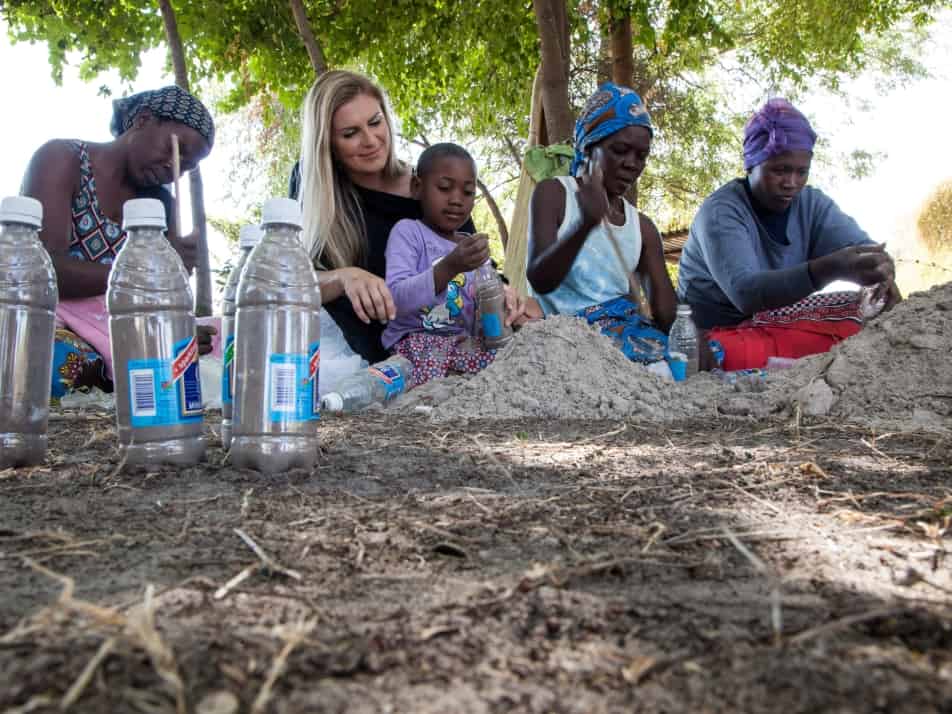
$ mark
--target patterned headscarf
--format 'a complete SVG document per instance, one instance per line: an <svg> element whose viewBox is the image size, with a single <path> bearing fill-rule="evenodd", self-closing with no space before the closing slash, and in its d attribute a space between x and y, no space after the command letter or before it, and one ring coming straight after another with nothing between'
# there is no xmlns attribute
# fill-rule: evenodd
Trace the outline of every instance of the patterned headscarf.
<svg viewBox="0 0 952 714"><path fill-rule="evenodd" d="M576 123L574 144L575 154L570 171L573 176L583 163L585 148L628 126L643 126L653 134L653 130L648 113L639 95L629 88L606 82L599 87L598 91L589 98Z"/></svg>
<svg viewBox="0 0 952 714"><path fill-rule="evenodd" d="M211 147L214 141L214 123L210 114L202 102L186 91L174 85L170 85L159 89L142 92L113 101L113 113L110 129L113 136L118 137L132 127L135 118L142 109L148 109L155 117L178 122L194 129L205 138Z"/></svg>
<svg viewBox="0 0 952 714"><path fill-rule="evenodd" d="M744 166L747 171L773 157L791 151L813 151L817 137L806 117L788 101L782 98L775 98L767 101L763 107L752 116L745 126L744 135Z"/></svg>

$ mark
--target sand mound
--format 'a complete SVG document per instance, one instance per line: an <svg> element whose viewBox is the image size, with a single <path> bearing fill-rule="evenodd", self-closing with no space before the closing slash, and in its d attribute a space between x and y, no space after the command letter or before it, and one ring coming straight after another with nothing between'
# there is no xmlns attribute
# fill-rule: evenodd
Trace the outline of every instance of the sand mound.
<svg viewBox="0 0 952 714"><path fill-rule="evenodd" d="M766 395L773 410L798 405L805 414L826 415L859 421L949 426L952 410L952 282L921 293L913 294L891 311L868 323L860 333L825 354L805 358L785 374L779 374Z"/></svg>
<svg viewBox="0 0 952 714"><path fill-rule="evenodd" d="M794 368L772 373L764 383L729 385L705 373L679 385L665 380L627 360L610 340L582 321L571 317L555 317L526 326L486 371L472 377L438 380L418 388L397 401L392 408L409 412L426 405L435 419L548 417L553 418L633 418L656 422L717 413L758 417L803 414L909 426L952 427L952 282L912 296L888 313L870 322L862 332L827 353L800 360Z"/></svg>
<svg viewBox="0 0 952 714"><path fill-rule="evenodd" d="M573 317L556 316L526 326L486 370L470 378L453 378L431 382L411 392L394 405L400 409L412 409L419 405L434 405L433 416L438 419L454 419L470 417L508 418L533 417L567 418L611 418L633 416L653 421L692 416L709 405L706 395L724 390L724 386L705 374L691 381L691 390L667 381L625 358L613 342L583 321Z"/></svg>

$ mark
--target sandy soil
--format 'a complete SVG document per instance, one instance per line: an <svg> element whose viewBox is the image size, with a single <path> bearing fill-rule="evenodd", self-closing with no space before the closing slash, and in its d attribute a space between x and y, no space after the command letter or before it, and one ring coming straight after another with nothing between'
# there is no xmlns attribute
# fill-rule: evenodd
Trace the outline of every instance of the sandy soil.
<svg viewBox="0 0 952 714"><path fill-rule="evenodd" d="M60 412L51 423L52 450L44 468L0 471L0 712L58 711L64 699L74 712L632 712L913 712L952 711L952 575L944 546L952 512L952 436L942 431L883 432L824 419L750 420L713 419L664 425L624 421L475 421L464 426L380 414L323 421L324 454L317 470L270 478L228 468L218 447L199 469L120 472L111 417Z"/></svg>

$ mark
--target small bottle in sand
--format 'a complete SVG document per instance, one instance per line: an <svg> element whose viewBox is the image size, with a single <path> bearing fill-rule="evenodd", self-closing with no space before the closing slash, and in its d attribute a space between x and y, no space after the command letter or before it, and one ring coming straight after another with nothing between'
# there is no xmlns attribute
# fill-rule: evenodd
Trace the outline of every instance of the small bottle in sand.
<svg viewBox="0 0 952 714"><path fill-rule="evenodd" d="M340 381L335 391L325 395L321 402L322 410L334 413L353 413L371 405L388 402L404 392L409 388L413 372L413 364L403 356L395 355L384 361L375 364Z"/></svg>
<svg viewBox="0 0 952 714"><path fill-rule="evenodd" d="M494 270L490 265L484 265L477 269L475 276L475 284L477 307L480 328L484 344L487 349L498 349L509 343L513 336L512 327L505 325L506 310L504 289L503 284Z"/></svg>
<svg viewBox="0 0 952 714"><path fill-rule="evenodd" d="M155 199L131 199L123 205L123 227L128 236L109 274L106 297L113 364L116 408L120 453L128 464L158 464L193 465L204 458L203 409L199 372L198 348L192 294L182 260L165 237L166 220L163 204Z"/></svg>
<svg viewBox="0 0 952 714"><path fill-rule="evenodd" d="M53 264L38 235L42 222L42 205L34 198L15 196L0 200L0 332L0 345L4 345L0 366L0 469L43 463L46 454L55 316L58 294Z"/></svg>
<svg viewBox="0 0 952 714"><path fill-rule="evenodd" d="M235 374L232 436L229 457L234 466L254 469L269 474L285 472L292 468L312 468L318 457L320 326L321 295L317 276L310 258L301 241L301 210L298 202L285 198L272 198L264 204L262 214L263 239L252 252L240 278L236 298Z"/></svg>
<svg viewBox="0 0 952 714"><path fill-rule="evenodd" d="M230 446L232 431L232 416L234 377L235 301L239 278L250 253L260 241L263 234L258 226L249 224L242 226L239 236L239 245L240 253L237 261L230 274L223 293L222 306L222 325L223 365L221 390L222 408L221 438L223 448L227 451Z"/></svg>
<svg viewBox="0 0 952 714"><path fill-rule="evenodd" d="M683 381L697 374L699 365L698 333L691 317L691 306L686 304L679 304L677 307L676 318L670 329L668 341L668 359L672 374L676 381Z"/></svg>

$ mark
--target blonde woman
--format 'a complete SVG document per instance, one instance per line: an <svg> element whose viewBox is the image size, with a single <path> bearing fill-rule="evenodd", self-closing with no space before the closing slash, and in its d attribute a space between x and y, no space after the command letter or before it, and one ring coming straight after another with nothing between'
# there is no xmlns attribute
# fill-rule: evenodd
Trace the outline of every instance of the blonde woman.
<svg viewBox="0 0 952 714"><path fill-rule="evenodd" d="M386 274L385 251L390 230L400 219L418 219L422 216L419 202L411 196L411 168L396 156L393 116L385 95L378 86L359 73L337 70L324 73L311 87L304 103L301 159L297 176L292 176L291 194L302 202L304 225L303 238L320 273L323 305L341 329L350 347L371 363L387 357L380 340L386 322L396 317L394 302L384 280ZM461 230L475 232L471 220Z"/></svg>

